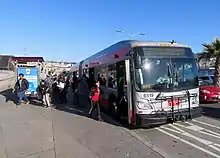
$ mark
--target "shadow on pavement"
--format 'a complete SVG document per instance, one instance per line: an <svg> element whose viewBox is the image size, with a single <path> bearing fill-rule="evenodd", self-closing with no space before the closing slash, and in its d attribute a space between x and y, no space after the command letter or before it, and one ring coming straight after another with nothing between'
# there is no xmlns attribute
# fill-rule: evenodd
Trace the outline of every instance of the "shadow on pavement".
<svg viewBox="0 0 220 158"><path fill-rule="evenodd" d="M66 112L77 115L82 116L96 120L98 119L96 109L93 113L93 115L91 118L88 114L89 109L87 108L82 108L78 106L70 105L68 106L64 104L56 104L55 106L52 104L53 107L58 110ZM0 91L0 95L4 96L5 98L5 102L11 101L12 102L16 103L17 98L16 94L12 92L12 89L8 89L1 92ZM111 124L117 126L121 126L120 123L119 123L107 115L103 113L102 114L102 118L105 123ZM28 99L30 100L30 104L34 106L38 106L42 107L42 102L37 99Z"/></svg>
<svg viewBox="0 0 220 158"><path fill-rule="evenodd" d="M14 89L6 89L8 90L1 91L0 94L4 96L5 98L5 102L11 101L15 103L16 103L16 98L17 100L16 94L11 91Z"/></svg>
<svg viewBox="0 0 220 158"><path fill-rule="evenodd" d="M71 105L57 105L54 107L58 110L70 113L77 115L82 116L98 121L98 119L96 118L98 118L96 110L93 113L92 117L90 117L88 113L89 109L87 108L81 108L77 106ZM103 113L101 113L103 121L103 122L116 126L120 126L122 125L110 117Z"/></svg>
<svg viewBox="0 0 220 158"><path fill-rule="evenodd" d="M211 117L220 119L220 104L211 104L207 105L203 105L201 106L203 109L203 115Z"/></svg>
<svg viewBox="0 0 220 158"><path fill-rule="evenodd" d="M17 95L11 91L14 89L8 89L3 91L2 92L1 90L0 95L3 95L5 98L5 102L11 101L11 103L12 101L15 105L17 100ZM42 104L39 100L35 99L30 99L29 97L30 104L33 105L38 106L42 106Z"/></svg>

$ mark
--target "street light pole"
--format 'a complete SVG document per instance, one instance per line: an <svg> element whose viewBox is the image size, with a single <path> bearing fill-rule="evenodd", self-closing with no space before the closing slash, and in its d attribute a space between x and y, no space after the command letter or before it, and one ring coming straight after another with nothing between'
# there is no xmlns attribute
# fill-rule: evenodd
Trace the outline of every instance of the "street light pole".
<svg viewBox="0 0 220 158"><path fill-rule="evenodd" d="M129 36L129 40L130 39L135 36L137 35L141 36L145 36L147 34L143 33L132 33L134 34L130 33L126 33L126 32L122 30L118 30L117 28L116 32L120 33L124 33L128 35Z"/></svg>

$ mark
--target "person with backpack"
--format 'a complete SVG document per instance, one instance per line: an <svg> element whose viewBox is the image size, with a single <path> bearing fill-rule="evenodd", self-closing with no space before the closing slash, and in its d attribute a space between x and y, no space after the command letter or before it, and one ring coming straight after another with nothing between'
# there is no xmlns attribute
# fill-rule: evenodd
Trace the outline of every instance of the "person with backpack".
<svg viewBox="0 0 220 158"><path fill-rule="evenodd" d="M102 121L101 115L99 102L100 100L100 83L99 81L95 81L95 84L92 88L90 94L91 103L91 107L89 111L90 118L92 116L92 112L93 112L95 108L97 108L98 118L99 121Z"/></svg>
<svg viewBox="0 0 220 158"><path fill-rule="evenodd" d="M25 100L27 105L28 103L29 105L29 101L25 93L28 91L29 86L29 82L24 78L24 74L20 73L19 76L19 78L16 83L14 87L14 91L13 89L14 92L16 89L17 95L17 97L18 99L16 104L19 105L21 104L22 100Z"/></svg>

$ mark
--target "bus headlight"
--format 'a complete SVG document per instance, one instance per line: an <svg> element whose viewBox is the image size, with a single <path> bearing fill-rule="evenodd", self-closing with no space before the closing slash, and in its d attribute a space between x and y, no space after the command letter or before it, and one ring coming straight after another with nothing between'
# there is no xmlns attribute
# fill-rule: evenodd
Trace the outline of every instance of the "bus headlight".
<svg viewBox="0 0 220 158"><path fill-rule="evenodd" d="M149 110L154 108L148 103L142 102L137 101L136 104L137 102L137 107L140 109Z"/></svg>

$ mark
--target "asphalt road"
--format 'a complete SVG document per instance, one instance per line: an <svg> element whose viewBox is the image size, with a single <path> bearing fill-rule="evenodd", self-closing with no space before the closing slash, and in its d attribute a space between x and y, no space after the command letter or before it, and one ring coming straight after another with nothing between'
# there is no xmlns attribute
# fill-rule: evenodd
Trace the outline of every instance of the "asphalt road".
<svg viewBox="0 0 220 158"><path fill-rule="evenodd" d="M220 104L216 104L218 103L214 104L200 104L200 105L203 109L203 115L215 118L219 118L220 120Z"/></svg>
<svg viewBox="0 0 220 158"><path fill-rule="evenodd" d="M191 158L189 157L196 158L220 158L220 104L201 104L201 107L203 107L203 116L186 122L176 122L178 123L164 125L156 128L148 129L140 129L129 131L140 141L151 147L156 151L162 155L167 158Z"/></svg>

